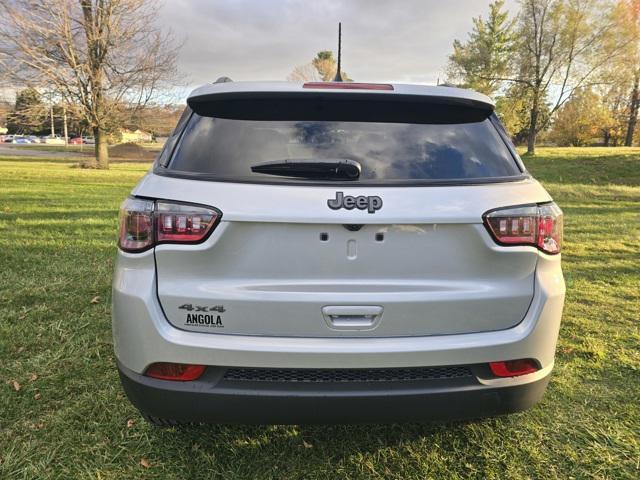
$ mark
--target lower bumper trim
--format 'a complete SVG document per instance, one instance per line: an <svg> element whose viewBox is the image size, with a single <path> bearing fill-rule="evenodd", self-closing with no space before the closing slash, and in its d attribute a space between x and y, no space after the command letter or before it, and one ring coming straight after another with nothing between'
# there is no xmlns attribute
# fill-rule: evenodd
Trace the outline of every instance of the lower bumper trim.
<svg viewBox="0 0 640 480"><path fill-rule="evenodd" d="M363 423L391 423L474 418L512 413L528 409L541 399L549 380L549 376L526 384L496 387L459 379L421 383L405 382L339 386L332 388L318 388L313 385L290 388L286 386L263 385L252 382L229 382L222 380L222 374L213 374L203 381L189 382L175 382L153 379L134 372L118 364L122 385L130 401L142 412L150 416L184 423L257 424Z"/></svg>

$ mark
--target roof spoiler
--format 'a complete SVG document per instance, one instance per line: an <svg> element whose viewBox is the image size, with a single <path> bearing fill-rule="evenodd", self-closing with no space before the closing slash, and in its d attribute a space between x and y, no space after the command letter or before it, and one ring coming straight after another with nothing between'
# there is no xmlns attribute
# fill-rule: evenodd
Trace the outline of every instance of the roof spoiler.
<svg viewBox="0 0 640 480"><path fill-rule="evenodd" d="M442 95L417 95L386 92L368 92L361 90L306 90L281 92L275 91L222 91L218 93L210 92L193 95L186 100L189 106L197 115L221 118L245 120L320 121L352 121L394 123L431 123L442 124L479 122L489 117L494 109L494 105L473 99Z"/></svg>

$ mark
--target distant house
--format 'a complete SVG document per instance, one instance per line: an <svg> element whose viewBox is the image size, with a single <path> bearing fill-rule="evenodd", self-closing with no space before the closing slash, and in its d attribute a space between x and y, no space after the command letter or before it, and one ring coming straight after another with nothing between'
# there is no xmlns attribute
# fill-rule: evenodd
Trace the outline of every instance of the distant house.
<svg viewBox="0 0 640 480"><path fill-rule="evenodd" d="M143 131L139 129L133 130L124 129L120 131L121 137L121 143L145 143L152 142L153 138L151 134Z"/></svg>

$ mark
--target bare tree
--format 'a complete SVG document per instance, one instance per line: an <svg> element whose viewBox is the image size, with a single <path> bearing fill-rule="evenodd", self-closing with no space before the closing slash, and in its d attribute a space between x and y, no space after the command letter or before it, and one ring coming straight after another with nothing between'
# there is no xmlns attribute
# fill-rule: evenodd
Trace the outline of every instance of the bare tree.
<svg viewBox="0 0 640 480"><path fill-rule="evenodd" d="M304 65L296 66L292 72L287 76L287 80L292 81L304 82L313 81L332 81L336 75L337 69L337 62L331 51L325 50L317 53L310 63ZM343 81L352 81L344 71L340 71Z"/></svg>
<svg viewBox="0 0 640 480"><path fill-rule="evenodd" d="M132 110L129 115L124 121L126 127L133 130L140 129L148 132L156 136L169 136L177 123L184 110L184 105L149 105L141 110Z"/></svg>
<svg viewBox="0 0 640 480"><path fill-rule="evenodd" d="M309 63L304 65L296 66L293 70L287 77L287 81L298 82L315 82L322 81L322 78L316 67L311 63Z"/></svg>
<svg viewBox="0 0 640 480"><path fill-rule="evenodd" d="M520 56L518 64L519 69L515 76L506 80L522 83L529 91L532 97L527 145L528 153L535 153L535 146L538 133L546 127L553 114L561 108L576 92L593 85L597 73L610 62L612 57L620 54L624 50L621 44L610 49L605 39L614 26L614 19L611 15L611 2L598 0L523 0L519 20ZM555 98L549 109L549 115L541 122L540 115L542 104L549 97Z"/></svg>
<svg viewBox="0 0 640 480"><path fill-rule="evenodd" d="M86 166L108 169L107 130L122 110L123 103L141 107L162 92L176 76L177 47L171 32L162 32L155 23L158 4L152 0L48 0L44 2L29 0L10 0L4 3L0 23L0 66L14 85L53 89L65 103L79 105L83 116L95 135L95 161Z"/></svg>

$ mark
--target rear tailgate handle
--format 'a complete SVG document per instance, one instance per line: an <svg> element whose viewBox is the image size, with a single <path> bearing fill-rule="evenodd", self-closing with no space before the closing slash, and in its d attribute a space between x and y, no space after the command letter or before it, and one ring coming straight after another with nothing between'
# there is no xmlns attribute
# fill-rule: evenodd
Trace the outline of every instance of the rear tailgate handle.
<svg viewBox="0 0 640 480"><path fill-rule="evenodd" d="M326 306L322 308L323 316L329 328L336 330L371 330L377 327L382 317L383 307L379 306Z"/></svg>

